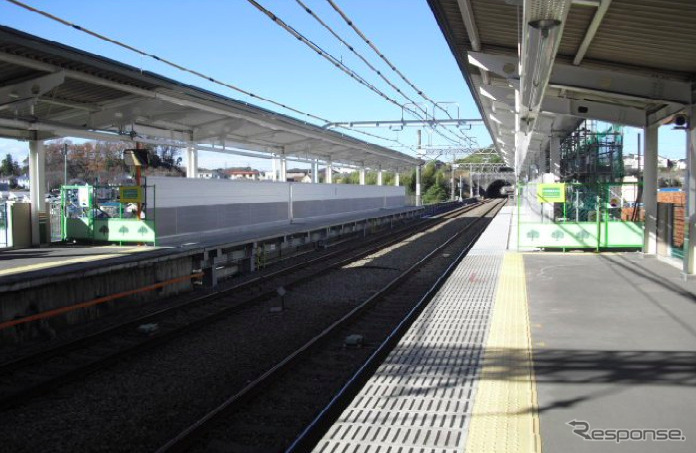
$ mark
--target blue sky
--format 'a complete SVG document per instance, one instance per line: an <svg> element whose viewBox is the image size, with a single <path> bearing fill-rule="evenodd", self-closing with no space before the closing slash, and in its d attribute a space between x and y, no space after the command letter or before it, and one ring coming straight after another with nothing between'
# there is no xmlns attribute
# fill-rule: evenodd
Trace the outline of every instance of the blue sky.
<svg viewBox="0 0 696 453"><path fill-rule="evenodd" d="M245 0L225 1L197 0L159 1L110 0L92 1L63 0L59 2L27 0L29 4L81 26L253 92L334 121L401 119L402 111L348 77L279 27ZM451 108L460 110L460 117L477 119L479 115L462 76L425 0L338 0L340 7L404 74L436 101L453 102ZM218 86L65 26L6 2L0 2L0 23L20 30L104 56L193 85L285 113L289 113L271 105L258 102L229 89ZM263 5L401 103L408 102L393 91L322 27L293 0L262 0ZM302 0L314 11L399 86L406 90L405 85L362 41L324 0ZM201 152L200 165L209 167L247 165L262 169L270 168L268 161ZM685 138L684 132L674 133L663 127L660 136L660 154L671 158L683 158ZM415 127L400 132L378 129L366 129L413 146L416 141ZM26 157L27 143L0 139L0 154L12 153L19 157ZM468 133L476 137L480 145L490 144L490 138L483 126L473 126ZM631 129L626 136L626 153L635 151L636 131ZM444 144L444 140L436 135L429 137L425 134L423 143ZM412 99L423 101L410 88L407 92Z"/></svg>

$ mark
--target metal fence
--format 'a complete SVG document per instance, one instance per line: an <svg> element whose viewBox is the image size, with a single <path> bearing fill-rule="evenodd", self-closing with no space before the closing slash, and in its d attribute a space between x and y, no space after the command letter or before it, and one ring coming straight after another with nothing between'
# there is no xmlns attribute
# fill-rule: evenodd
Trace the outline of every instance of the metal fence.
<svg viewBox="0 0 696 453"><path fill-rule="evenodd" d="M643 224L642 189L638 183L596 183L592 184L566 183L543 184L539 183L519 184L518 191L518 248L596 249L641 248L643 244ZM553 198L544 198L549 194L553 194Z"/></svg>
<svg viewBox="0 0 696 453"><path fill-rule="evenodd" d="M0 205L0 248L4 248L8 247L8 216L9 206L3 201Z"/></svg>
<svg viewBox="0 0 696 453"><path fill-rule="evenodd" d="M50 242L60 242L63 238L62 225L63 227L62 215L62 211L61 200L49 202L49 213L50 235Z"/></svg>
<svg viewBox="0 0 696 453"><path fill-rule="evenodd" d="M128 242L145 243L156 243L155 212L155 191L153 186L63 186L61 190L61 237L65 240L81 240L118 243ZM125 198L126 194L130 197L136 197L132 203ZM152 200L147 199L148 188L152 194Z"/></svg>

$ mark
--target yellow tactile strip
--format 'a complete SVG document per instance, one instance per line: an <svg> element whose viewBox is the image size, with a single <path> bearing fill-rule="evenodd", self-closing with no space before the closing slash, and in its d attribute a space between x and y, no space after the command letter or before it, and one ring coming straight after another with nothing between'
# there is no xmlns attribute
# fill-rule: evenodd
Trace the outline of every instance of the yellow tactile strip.
<svg viewBox="0 0 696 453"><path fill-rule="evenodd" d="M499 280L491 324L467 438L466 453L541 452L537 409L536 384L534 379L529 320L523 257L520 253L507 253L504 258Z"/></svg>
<svg viewBox="0 0 696 453"><path fill-rule="evenodd" d="M150 247L143 247L117 248L109 246L105 246L104 249L111 248L116 249L113 253L83 256L56 261L46 262L14 267L0 271L0 276L2 276L51 268L73 264L107 259L119 257L143 251L151 251L154 249Z"/></svg>

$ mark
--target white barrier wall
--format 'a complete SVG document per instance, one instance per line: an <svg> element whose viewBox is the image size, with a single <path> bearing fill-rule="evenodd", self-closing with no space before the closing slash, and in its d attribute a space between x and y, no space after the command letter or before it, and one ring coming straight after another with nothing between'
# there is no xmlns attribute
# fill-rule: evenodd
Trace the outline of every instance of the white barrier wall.
<svg viewBox="0 0 696 453"><path fill-rule="evenodd" d="M185 234L230 228L243 229L250 226L288 223L293 219L319 217L405 206L405 188L394 186L368 186L333 184L318 184L216 180L164 177L148 177L147 184L156 188L148 190L148 205L154 202L157 233L159 237L180 234Z"/></svg>
<svg viewBox="0 0 696 453"><path fill-rule="evenodd" d="M282 183L222 180L164 177L147 177L147 185L156 187L156 208L165 208L191 206L256 203L272 203L276 202L287 203L288 199L288 188Z"/></svg>

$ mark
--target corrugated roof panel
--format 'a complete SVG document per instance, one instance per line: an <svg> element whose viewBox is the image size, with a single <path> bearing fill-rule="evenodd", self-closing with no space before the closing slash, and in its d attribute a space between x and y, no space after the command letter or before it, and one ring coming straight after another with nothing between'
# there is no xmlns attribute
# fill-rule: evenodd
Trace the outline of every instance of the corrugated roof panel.
<svg viewBox="0 0 696 453"><path fill-rule="evenodd" d="M517 21L518 14L517 7L503 2L479 1L472 0L471 2L474 15L483 47L491 46L504 47L509 48L516 53L517 45L518 28Z"/></svg>
<svg viewBox="0 0 696 453"><path fill-rule="evenodd" d="M61 48L61 51L53 54L34 48L22 45L15 42L0 40L0 50L9 54L25 57L39 62L46 63L66 69L69 69L96 76L145 89L152 89L158 86L147 82L138 78L129 77L123 73L128 71L125 65L119 64L120 73L113 71L106 71L98 66L106 66L116 63L99 56L89 56L95 59L87 63L80 60L86 58L81 54L70 55L75 53L69 51L67 47L54 43Z"/></svg>
<svg viewBox="0 0 696 453"><path fill-rule="evenodd" d="M672 71L696 73L696 3L692 0L613 0L603 21L586 55L587 59L600 60Z"/></svg>
<svg viewBox="0 0 696 453"><path fill-rule="evenodd" d="M575 56L583 40L597 9L592 7L574 5L570 10L563 29L563 33L558 52L559 55L565 55L571 57Z"/></svg>
<svg viewBox="0 0 696 453"><path fill-rule="evenodd" d="M452 20L459 21L460 25L452 29L452 36L457 44L463 46L467 49L470 49L471 47L468 35L464 26L462 17L456 0L442 0L442 7L448 17L452 18Z"/></svg>
<svg viewBox="0 0 696 453"><path fill-rule="evenodd" d="M122 98L126 96L123 92L103 86L97 86L67 78L59 87L61 97L65 98L69 98L71 102L82 103L92 103L105 102L116 99Z"/></svg>

